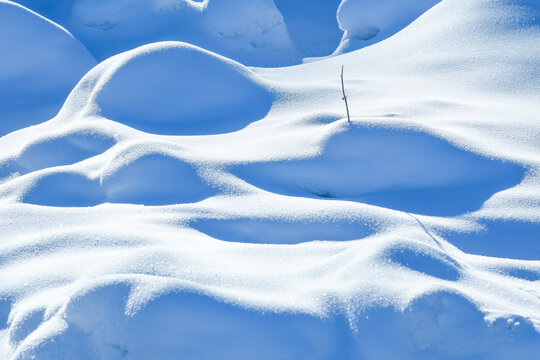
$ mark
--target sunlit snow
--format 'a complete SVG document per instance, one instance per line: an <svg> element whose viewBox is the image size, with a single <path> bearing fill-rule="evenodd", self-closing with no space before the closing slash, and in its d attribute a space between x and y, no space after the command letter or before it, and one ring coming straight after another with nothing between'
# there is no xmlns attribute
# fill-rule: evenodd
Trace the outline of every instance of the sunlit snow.
<svg viewBox="0 0 540 360"><path fill-rule="evenodd" d="M103 359L323 359L537 359L540 353L540 2L536 0L101 0L0 0L0 359L18 360ZM347 120L340 79L341 66L352 121Z"/></svg>

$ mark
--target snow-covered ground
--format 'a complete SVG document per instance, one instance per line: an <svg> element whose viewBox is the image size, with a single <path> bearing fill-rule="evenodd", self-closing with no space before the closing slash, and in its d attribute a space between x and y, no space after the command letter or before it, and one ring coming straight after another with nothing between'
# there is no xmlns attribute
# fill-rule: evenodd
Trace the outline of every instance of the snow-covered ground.
<svg viewBox="0 0 540 360"><path fill-rule="evenodd" d="M0 1L0 359L333 359L537 359L540 349L540 3L536 0L342 0L112 0ZM340 81L342 65L352 122L347 122Z"/></svg>

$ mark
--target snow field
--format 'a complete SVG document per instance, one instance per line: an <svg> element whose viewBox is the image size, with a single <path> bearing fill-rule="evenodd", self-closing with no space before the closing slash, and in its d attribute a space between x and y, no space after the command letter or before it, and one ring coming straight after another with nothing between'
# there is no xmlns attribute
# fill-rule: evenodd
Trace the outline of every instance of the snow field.
<svg viewBox="0 0 540 360"><path fill-rule="evenodd" d="M383 358L428 359L439 358L532 359L540 349L540 269L538 241L540 214L540 149L537 139L539 53L538 3L531 1L443 0L395 35L358 51L287 68L250 68L197 46L171 41L148 44L107 58L80 79L55 117L0 137L0 357L12 359L176 359L180 354L191 359L379 359ZM120 39L122 24L154 2L140 1L134 15L121 11L129 3L116 1L95 6L116 7L123 17L109 34ZM345 120L338 73L343 63L353 122ZM160 6L202 13L207 2L159 2ZM341 3L339 19L344 20L348 0ZM80 10L89 17L101 14Z"/></svg>

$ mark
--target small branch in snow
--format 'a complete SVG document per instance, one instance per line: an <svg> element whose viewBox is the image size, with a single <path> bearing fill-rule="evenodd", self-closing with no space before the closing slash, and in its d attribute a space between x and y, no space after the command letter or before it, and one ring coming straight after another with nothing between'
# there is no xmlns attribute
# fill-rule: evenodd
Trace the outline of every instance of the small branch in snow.
<svg viewBox="0 0 540 360"><path fill-rule="evenodd" d="M348 106L347 97L345 93L344 85L343 72L343 66L342 64L341 75L341 81L343 96L342 100L344 100L346 108L348 121L348 122L352 121L350 119L349 110Z"/></svg>

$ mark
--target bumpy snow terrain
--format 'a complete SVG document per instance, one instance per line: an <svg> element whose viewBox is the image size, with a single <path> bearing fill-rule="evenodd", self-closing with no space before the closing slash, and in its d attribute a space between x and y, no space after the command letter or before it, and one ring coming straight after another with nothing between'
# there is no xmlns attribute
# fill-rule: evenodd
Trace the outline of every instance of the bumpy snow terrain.
<svg viewBox="0 0 540 360"><path fill-rule="evenodd" d="M0 359L322 359L536 359L540 353L540 2L533 0L425 0L419 1L313 0L116 0L0 1ZM342 64L352 121L347 121L340 80Z"/></svg>

